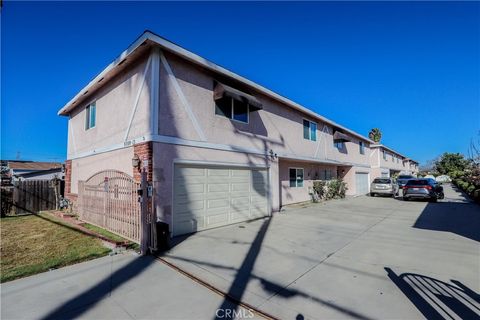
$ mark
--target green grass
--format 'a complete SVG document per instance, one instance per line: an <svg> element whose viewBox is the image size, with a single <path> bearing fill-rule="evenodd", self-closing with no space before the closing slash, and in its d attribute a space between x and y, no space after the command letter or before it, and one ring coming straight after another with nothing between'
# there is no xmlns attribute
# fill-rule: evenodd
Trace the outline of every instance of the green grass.
<svg viewBox="0 0 480 320"><path fill-rule="evenodd" d="M98 234L103 236L108 239L115 242L127 242L129 241L120 236L110 232L104 229L88 223L83 223L82 226Z"/></svg>
<svg viewBox="0 0 480 320"><path fill-rule="evenodd" d="M61 267L107 255L111 250L102 245L101 240L87 235L71 228L67 225L47 214L33 215L1 218L0 223L0 282L4 282Z"/></svg>
<svg viewBox="0 0 480 320"><path fill-rule="evenodd" d="M115 242L125 242L126 244L126 248L129 249L137 251L141 250L139 244L130 241L122 237L102 228L88 223L83 223L82 226L98 234L103 236L108 239Z"/></svg>

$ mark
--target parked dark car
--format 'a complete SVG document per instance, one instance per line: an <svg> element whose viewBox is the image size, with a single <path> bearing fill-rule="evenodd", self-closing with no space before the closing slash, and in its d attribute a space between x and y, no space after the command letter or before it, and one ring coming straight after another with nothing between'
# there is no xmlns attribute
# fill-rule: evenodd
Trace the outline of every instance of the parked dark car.
<svg viewBox="0 0 480 320"><path fill-rule="evenodd" d="M412 175L399 175L397 179L397 183L400 189L402 189L410 179L414 179L417 178Z"/></svg>
<svg viewBox="0 0 480 320"><path fill-rule="evenodd" d="M403 189L403 199L406 201L412 199L427 199L432 202L435 202L439 199L443 199L444 197L443 187L437 183L434 179L428 178L424 178L422 179L410 179L406 184Z"/></svg>

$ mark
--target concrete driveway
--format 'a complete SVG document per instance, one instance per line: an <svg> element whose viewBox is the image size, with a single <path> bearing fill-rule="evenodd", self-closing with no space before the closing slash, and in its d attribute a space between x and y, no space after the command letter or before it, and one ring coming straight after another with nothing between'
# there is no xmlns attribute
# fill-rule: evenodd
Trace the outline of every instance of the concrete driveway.
<svg viewBox="0 0 480 320"><path fill-rule="evenodd" d="M480 300L478 294L480 287L480 206L469 202L460 194L447 185L445 189L446 199L438 203L418 202L378 197L361 197L291 208L268 219L201 232L182 239L168 252L163 255L165 259L237 298L281 319L341 319L348 318L367 319L480 318Z"/></svg>
<svg viewBox="0 0 480 320"><path fill-rule="evenodd" d="M228 312L233 315L233 310L245 317L259 318L247 310L228 303L224 298L155 259L151 257L142 257L128 252L123 254L105 257L33 276L1 284L1 319L131 319L210 319L216 315L222 317ZM223 306L223 310L218 310L219 306Z"/></svg>

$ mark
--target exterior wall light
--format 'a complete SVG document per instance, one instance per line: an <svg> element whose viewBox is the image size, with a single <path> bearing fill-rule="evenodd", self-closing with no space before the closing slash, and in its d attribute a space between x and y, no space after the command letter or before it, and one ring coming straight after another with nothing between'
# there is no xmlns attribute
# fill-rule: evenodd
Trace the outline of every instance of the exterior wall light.
<svg viewBox="0 0 480 320"><path fill-rule="evenodd" d="M132 167L137 168L141 167L140 166L140 159L138 155L136 153L132 159Z"/></svg>

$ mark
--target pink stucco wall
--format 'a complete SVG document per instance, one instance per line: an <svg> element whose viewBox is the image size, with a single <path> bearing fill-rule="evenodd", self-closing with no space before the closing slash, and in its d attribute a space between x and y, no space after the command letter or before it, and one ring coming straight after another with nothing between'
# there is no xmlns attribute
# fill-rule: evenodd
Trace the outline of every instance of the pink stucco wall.
<svg viewBox="0 0 480 320"><path fill-rule="evenodd" d="M366 141L365 155L360 154L357 138L352 137L352 142L347 142L345 150L339 151L333 145L333 130L331 126L311 118L289 107L283 105L265 96L252 92L263 104L263 110L256 112L251 112L248 124L237 122L215 114L215 102L213 98L214 80L224 81L206 71L170 54L165 55L182 91L190 105L195 119L209 143L226 144L261 150L272 150L277 153L294 157L306 157L318 160L325 160L347 162L364 165L369 165L369 158L370 150ZM160 103L159 134L178 137L191 140L200 140L200 136L196 131L190 118L163 65L160 76ZM303 119L317 122L317 141L311 141L303 138ZM248 88L237 87L248 92Z"/></svg>
<svg viewBox="0 0 480 320"><path fill-rule="evenodd" d="M332 179L337 177L337 166L322 164L317 164L309 162L295 161L289 161L281 160L279 165L280 202L281 206L301 202L312 200L308 189L313 187L313 181L316 180L322 179L324 174L322 171L326 170L330 170ZM302 187L290 187L289 170L291 168L302 168L304 171L304 182Z"/></svg>
<svg viewBox="0 0 480 320"><path fill-rule="evenodd" d="M123 73L109 82L97 92L93 93L91 97L71 114L68 124L68 137L67 158L70 159L86 153L94 153L102 149L124 143L127 130L132 119L129 133L126 140L132 139L149 133L150 105L150 82L151 72L147 71L143 87L141 86L144 78L144 72L148 57L144 57ZM96 126L90 129L85 130L86 108L91 102L96 102ZM135 112L133 112L137 96L139 97Z"/></svg>

